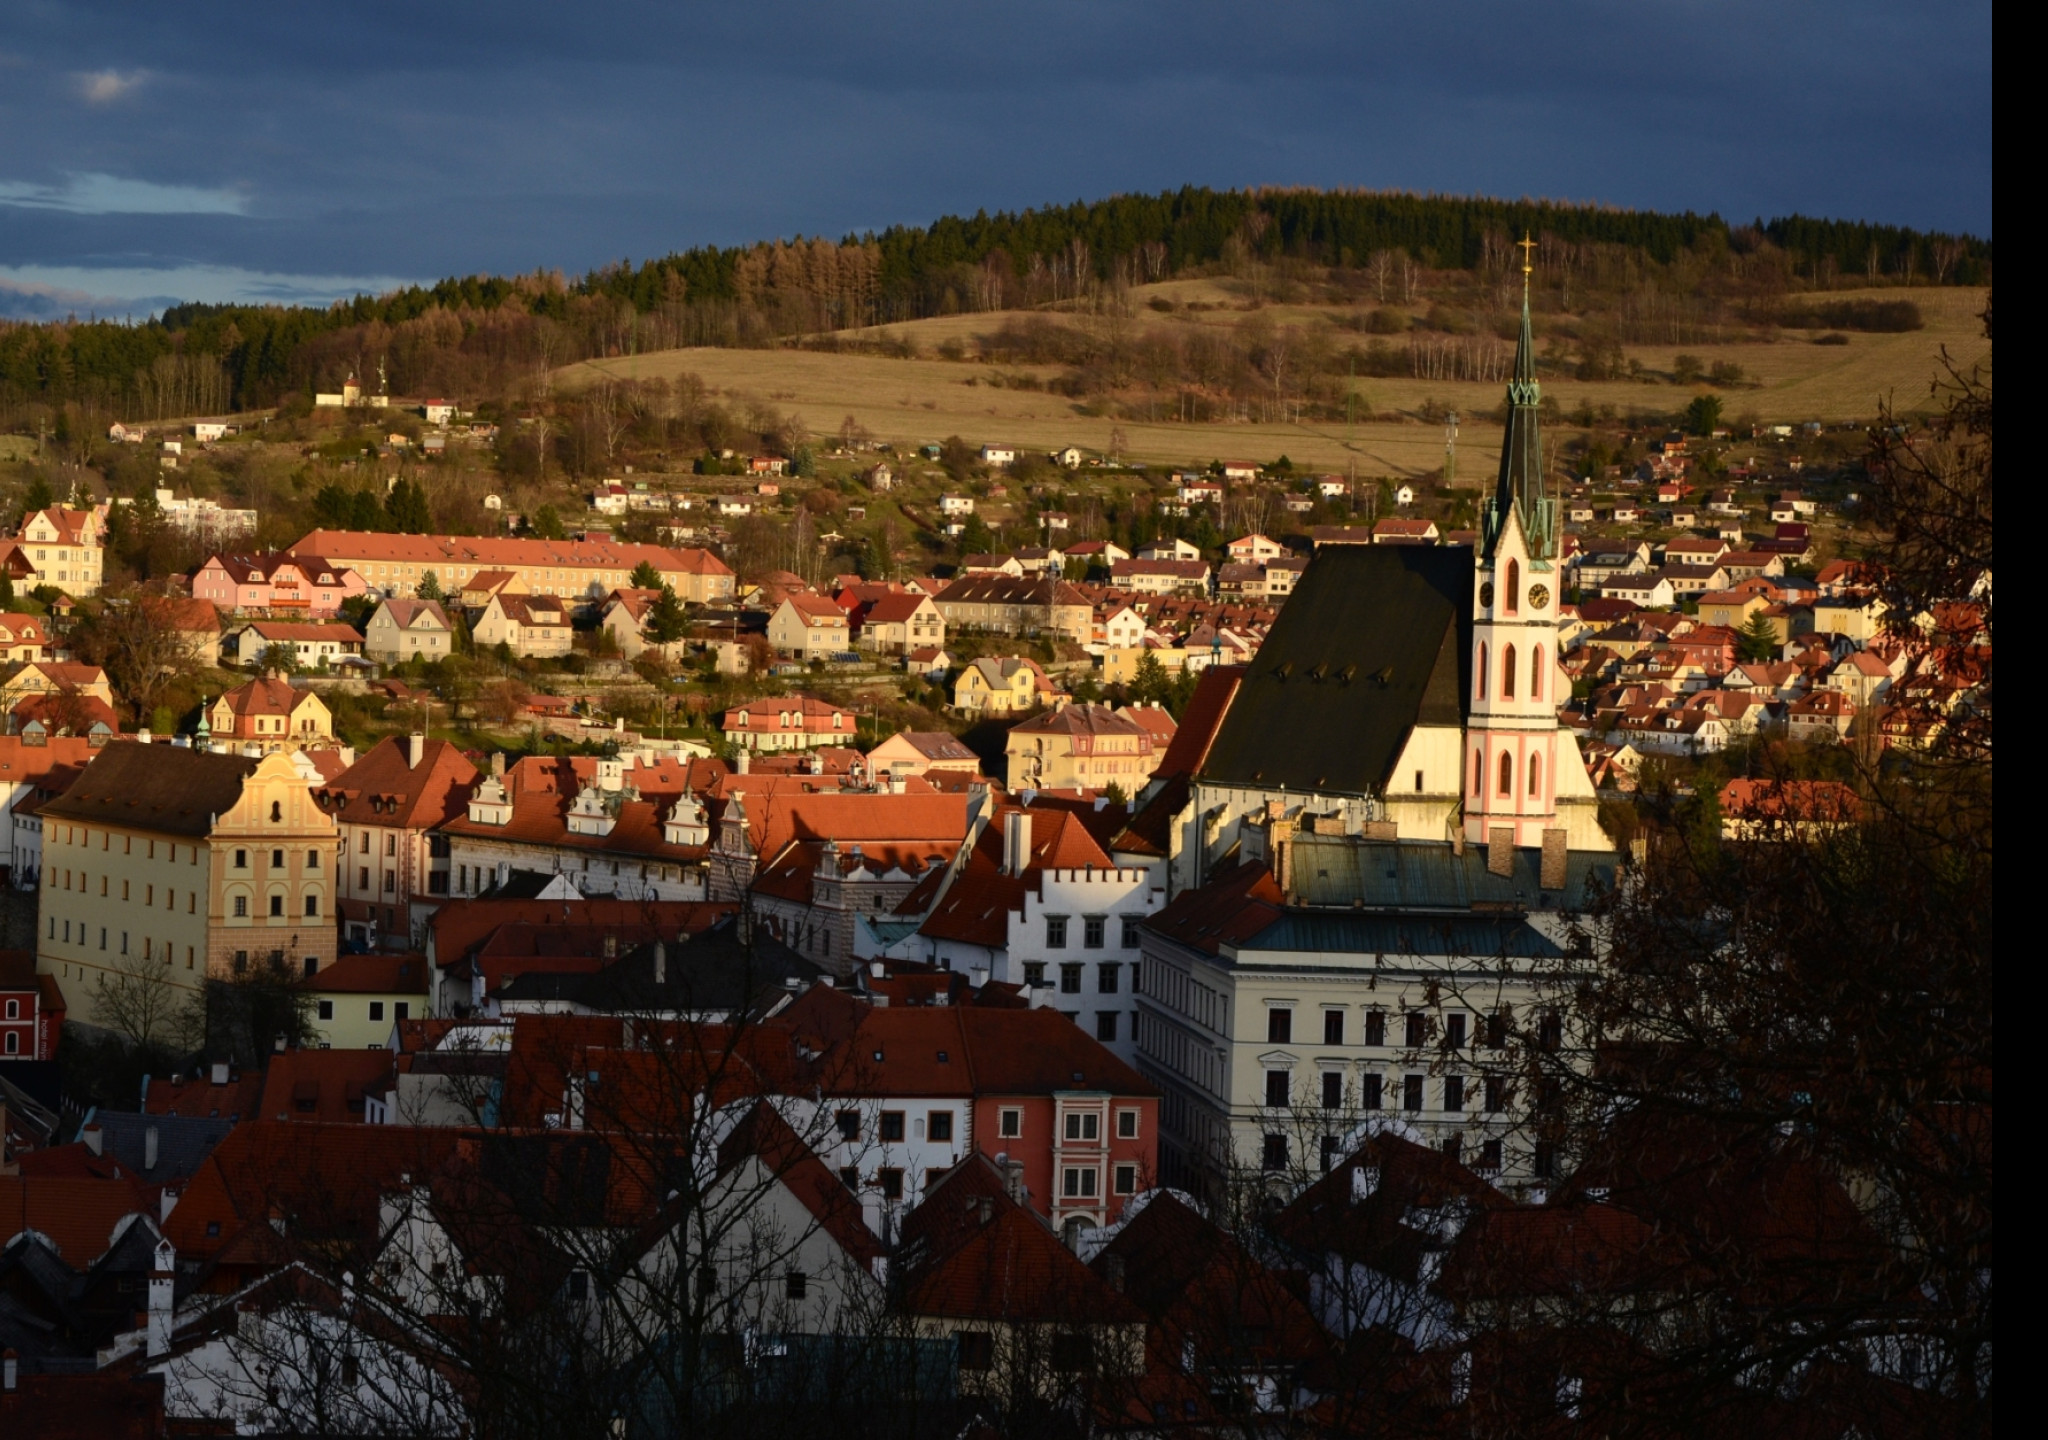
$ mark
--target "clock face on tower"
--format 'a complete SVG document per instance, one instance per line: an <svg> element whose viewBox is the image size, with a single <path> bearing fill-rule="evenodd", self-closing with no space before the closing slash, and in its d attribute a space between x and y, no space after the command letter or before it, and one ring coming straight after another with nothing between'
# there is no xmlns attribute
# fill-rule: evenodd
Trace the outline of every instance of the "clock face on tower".
<svg viewBox="0 0 2048 1440"><path fill-rule="evenodd" d="M1481 607L1490 609L1494 601L1494 586L1490 581L1482 583L1478 596Z"/></svg>
<svg viewBox="0 0 2048 1440"><path fill-rule="evenodd" d="M1550 597L1550 593L1546 585L1539 583L1532 586L1528 593L1528 598L1532 608L1538 610L1546 608Z"/></svg>

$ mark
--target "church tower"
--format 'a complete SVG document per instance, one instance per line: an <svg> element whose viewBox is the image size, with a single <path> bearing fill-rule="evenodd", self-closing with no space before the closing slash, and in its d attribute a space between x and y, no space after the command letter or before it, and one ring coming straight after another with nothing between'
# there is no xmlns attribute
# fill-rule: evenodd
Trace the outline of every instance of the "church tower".
<svg viewBox="0 0 2048 1440"><path fill-rule="evenodd" d="M1529 301L1532 242L1525 237L1522 323L1508 392L1509 412L1495 491L1484 505L1474 578L1472 688L1464 785L1465 834L1468 841L1485 844L1504 837L1517 846L1541 846L1545 831L1560 827L1557 802L1561 782L1569 795L1588 788L1576 745L1557 726L1557 609L1562 596L1557 502L1546 493ZM1560 777L1560 764L1574 767L1579 774Z"/></svg>

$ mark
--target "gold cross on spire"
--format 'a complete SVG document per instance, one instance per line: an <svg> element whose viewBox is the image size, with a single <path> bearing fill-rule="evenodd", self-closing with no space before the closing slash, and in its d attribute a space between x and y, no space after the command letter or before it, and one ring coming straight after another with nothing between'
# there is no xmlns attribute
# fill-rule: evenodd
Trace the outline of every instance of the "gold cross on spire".
<svg viewBox="0 0 2048 1440"><path fill-rule="evenodd" d="M1522 268L1525 276L1531 275L1533 268L1531 261L1536 244L1525 229L1525 237L1523 241L1515 242L1518 248L1524 249L1524 263Z"/></svg>

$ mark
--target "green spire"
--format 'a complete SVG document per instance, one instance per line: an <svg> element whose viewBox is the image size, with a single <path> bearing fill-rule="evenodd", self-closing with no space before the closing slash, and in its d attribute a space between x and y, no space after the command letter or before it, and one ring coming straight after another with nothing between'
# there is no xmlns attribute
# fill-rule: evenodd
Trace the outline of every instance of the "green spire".
<svg viewBox="0 0 2048 1440"><path fill-rule="evenodd" d="M1483 522L1484 554L1491 555L1511 509L1516 513L1533 559L1551 559L1556 553L1555 503L1546 495L1540 432L1540 387L1536 375L1529 289L1534 242L1526 237L1520 245L1524 250L1524 292L1520 331L1512 375L1507 386L1509 413L1495 492L1487 507Z"/></svg>

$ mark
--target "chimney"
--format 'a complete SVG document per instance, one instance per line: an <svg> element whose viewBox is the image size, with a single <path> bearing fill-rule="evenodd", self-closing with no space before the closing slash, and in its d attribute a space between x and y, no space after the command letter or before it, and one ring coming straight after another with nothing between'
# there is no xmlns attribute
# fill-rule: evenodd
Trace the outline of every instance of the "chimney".
<svg viewBox="0 0 2048 1440"><path fill-rule="evenodd" d="M1377 1191L1380 1175L1379 1167L1375 1165L1359 1165L1351 1171L1351 1198L1354 1203L1361 1202L1371 1197Z"/></svg>
<svg viewBox="0 0 2048 1440"><path fill-rule="evenodd" d="M1005 814L1004 820L1003 873L1009 876L1020 876L1028 866L1030 857L1032 818L1028 812L1019 810Z"/></svg>
<svg viewBox="0 0 2048 1440"><path fill-rule="evenodd" d="M81 1137L91 1154L97 1157L103 1155L104 1141L102 1126L95 1123L82 1128Z"/></svg>
<svg viewBox="0 0 2048 1440"><path fill-rule="evenodd" d="M1274 814L1269 810L1270 816L1267 841L1269 850L1268 863L1275 882L1284 896L1292 896L1292 871L1295 825L1279 814Z"/></svg>
<svg viewBox="0 0 2048 1440"><path fill-rule="evenodd" d="M159 1128L153 1125L145 1128L144 1141L144 1158L143 1169L147 1172L156 1169L159 1157Z"/></svg>
<svg viewBox="0 0 2048 1440"><path fill-rule="evenodd" d="M4 1356L0 1356L0 1389L10 1394L18 1388L19 1364L17 1352L11 1348L4 1351Z"/></svg>
<svg viewBox="0 0 2048 1440"><path fill-rule="evenodd" d="M657 940L654 945L653 958L653 984L659 988L667 984L666 968L666 947L664 942Z"/></svg>
<svg viewBox="0 0 2048 1440"><path fill-rule="evenodd" d="M882 980L887 978L887 968L884 961L878 959L870 961L870 976L876 980Z"/></svg>
<svg viewBox="0 0 2048 1440"><path fill-rule="evenodd" d="M1391 842L1398 839L1398 823L1391 820L1366 821L1362 829L1362 836L1366 841L1383 842Z"/></svg>
<svg viewBox="0 0 2048 1440"><path fill-rule="evenodd" d="M1567 831L1562 828L1546 828L1542 833L1540 887L1544 890L1562 890L1566 887L1568 862Z"/></svg>
<svg viewBox="0 0 2048 1440"><path fill-rule="evenodd" d="M1004 1190L1009 1199L1021 1206L1026 1203L1026 1190L1022 1178L1024 1166L1023 1162L1012 1159L1006 1159L1000 1164L1004 1177Z"/></svg>
<svg viewBox="0 0 2048 1440"><path fill-rule="evenodd" d="M210 1076L210 1083L214 1085L227 1085L230 1080L230 1068L228 1062L216 1062L211 1065Z"/></svg>
<svg viewBox="0 0 2048 1440"><path fill-rule="evenodd" d="M741 747L735 758L734 766L735 774L746 775L750 773L750 763L751 757L750 750Z"/></svg>
<svg viewBox="0 0 2048 1440"><path fill-rule="evenodd" d="M507 766L504 751L494 751L490 758L490 774L495 778L502 780Z"/></svg>
<svg viewBox="0 0 2048 1440"><path fill-rule="evenodd" d="M407 743L408 769L418 769L424 757L425 735L418 733L408 734Z"/></svg>
<svg viewBox="0 0 2048 1440"><path fill-rule="evenodd" d="M1490 828L1487 856L1487 869L1490 874L1502 877L1511 877L1513 873L1514 857L1514 826L1495 826Z"/></svg>
<svg viewBox="0 0 2048 1440"><path fill-rule="evenodd" d="M990 977L989 966L972 966L968 971L971 987L977 991L986 986Z"/></svg>

